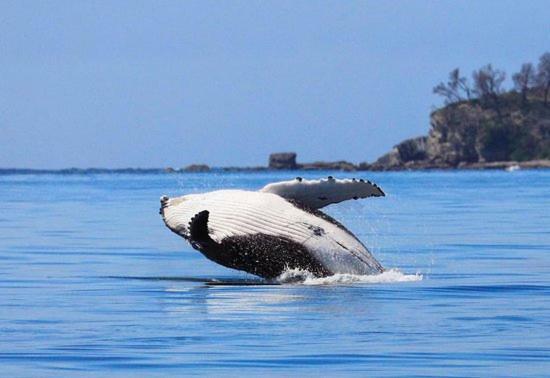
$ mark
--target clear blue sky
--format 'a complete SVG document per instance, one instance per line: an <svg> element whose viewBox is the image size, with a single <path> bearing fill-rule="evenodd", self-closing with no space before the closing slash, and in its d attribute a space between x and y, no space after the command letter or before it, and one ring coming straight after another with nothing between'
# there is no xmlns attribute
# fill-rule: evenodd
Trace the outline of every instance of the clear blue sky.
<svg viewBox="0 0 550 378"><path fill-rule="evenodd" d="M544 51L550 51L550 5L548 1L216 1L5 1L0 2L0 167L58 168L63 167L146 167L181 166L198 161L217 166L238 165L265 165L269 151L297 151L301 161L348 159L355 162L373 160L402 139L427 133L429 111L441 101L430 92L457 65L468 73L489 61L512 74L524 61L536 61Z"/></svg>

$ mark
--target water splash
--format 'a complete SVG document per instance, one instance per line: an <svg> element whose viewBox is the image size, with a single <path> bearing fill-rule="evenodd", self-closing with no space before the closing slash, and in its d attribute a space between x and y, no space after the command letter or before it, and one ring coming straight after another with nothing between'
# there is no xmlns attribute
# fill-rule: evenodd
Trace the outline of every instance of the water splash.
<svg viewBox="0 0 550 378"><path fill-rule="evenodd" d="M387 283L412 282L423 280L423 275L419 274L405 274L396 269L391 269L376 275L363 275L347 274L341 273L326 277L315 277L311 272L298 269L289 269L276 278L275 282L282 284L322 285L362 283L370 284Z"/></svg>

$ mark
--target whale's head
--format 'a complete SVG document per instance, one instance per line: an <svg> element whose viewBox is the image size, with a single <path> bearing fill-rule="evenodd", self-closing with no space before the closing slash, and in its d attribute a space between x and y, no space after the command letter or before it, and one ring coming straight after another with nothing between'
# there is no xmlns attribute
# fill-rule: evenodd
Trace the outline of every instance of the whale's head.
<svg viewBox="0 0 550 378"><path fill-rule="evenodd" d="M189 223L197 211L197 206L200 201L200 196L195 194L186 195L172 198L163 195L160 199L160 208L159 212L164 222L169 229L179 235L187 239L189 238Z"/></svg>

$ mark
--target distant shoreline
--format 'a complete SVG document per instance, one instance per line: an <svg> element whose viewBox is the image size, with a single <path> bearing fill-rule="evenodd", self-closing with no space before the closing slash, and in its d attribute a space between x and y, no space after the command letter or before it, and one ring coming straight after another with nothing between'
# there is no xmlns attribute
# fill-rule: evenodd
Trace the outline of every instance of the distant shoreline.
<svg viewBox="0 0 550 378"><path fill-rule="evenodd" d="M239 172L244 173L288 171L293 172L335 171L348 172L377 172L384 171L388 172L403 171L452 171L475 170L505 170L528 169L550 169L550 160L535 160L520 162L511 161L503 162L494 162L463 164L456 167L433 165L414 165L396 168L386 168L363 166L345 162L345 169L339 168L339 162L335 163L329 163L321 162L314 166L298 167L291 169L277 169L262 166L254 167L208 167L198 171L186 168L179 169L167 168L77 168L53 169L9 168L0 168L0 175L31 174L56 174L63 175L96 174L174 174L232 172Z"/></svg>

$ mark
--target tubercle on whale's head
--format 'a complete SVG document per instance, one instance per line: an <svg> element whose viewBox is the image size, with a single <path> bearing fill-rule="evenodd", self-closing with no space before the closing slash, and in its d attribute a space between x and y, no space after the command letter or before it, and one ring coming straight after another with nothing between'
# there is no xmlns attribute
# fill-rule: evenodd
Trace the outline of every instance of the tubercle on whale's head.
<svg viewBox="0 0 550 378"><path fill-rule="evenodd" d="M164 195L160 197L160 205L159 214L163 216L164 218L164 210L168 205L170 199L168 196Z"/></svg>
<svg viewBox="0 0 550 378"><path fill-rule="evenodd" d="M165 195L164 195L160 197L160 207L159 214L160 214L164 217L165 213L165 209L169 208L167 207L175 206L181 203L186 200L186 196L175 197L171 198Z"/></svg>

